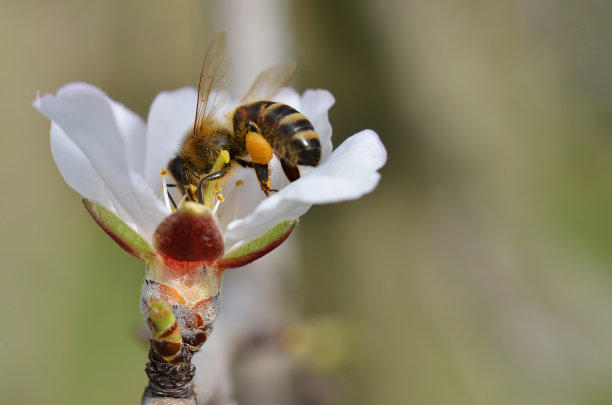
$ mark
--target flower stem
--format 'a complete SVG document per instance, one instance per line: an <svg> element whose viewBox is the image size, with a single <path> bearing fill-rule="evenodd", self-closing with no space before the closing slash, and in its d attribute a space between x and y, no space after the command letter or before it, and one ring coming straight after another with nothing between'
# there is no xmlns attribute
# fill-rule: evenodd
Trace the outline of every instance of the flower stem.
<svg viewBox="0 0 612 405"><path fill-rule="evenodd" d="M142 405L197 405L196 400L194 395L188 398L182 398L160 397L156 396L147 388L143 396L142 401Z"/></svg>
<svg viewBox="0 0 612 405"><path fill-rule="evenodd" d="M180 362L176 364L160 362L157 358L155 351L152 347L149 353L150 362L146 366L145 370L149 378L149 384L145 391L145 397L148 395L153 398L157 397L160 398L179 398L188 399L194 397L194 393L192 383L193 376L195 375L195 367L191 362L192 355L186 347L181 348Z"/></svg>

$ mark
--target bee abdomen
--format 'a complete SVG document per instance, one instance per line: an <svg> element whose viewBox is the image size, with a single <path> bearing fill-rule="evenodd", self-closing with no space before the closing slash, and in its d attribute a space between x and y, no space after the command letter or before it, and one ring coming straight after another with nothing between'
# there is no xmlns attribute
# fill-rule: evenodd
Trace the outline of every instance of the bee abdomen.
<svg viewBox="0 0 612 405"><path fill-rule="evenodd" d="M314 166L318 165L320 157L320 143L317 134L309 120L302 114L290 106L280 103L275 103L265 107L261 111L261 120L264 124L264 134L270 143L280 149L284 150L283 157L293 164Z"/></svg>
<svg viewBox="0 0 612 405"><path fill-rule="evenodd" d="M260 119L264 122L266 126L271 127L277 127L282 121L295 114L301 115L298 111L287 105L280 103L273 103L267 106L261 111L261 115Z"/></svg>
<svg viewBox="0 0 612 405"><path fill-rule="evenodd" d="M314 133L314 128L310 122L303 115L299 113L295 113L288 116L287 119L281 120L280 124L281 124L278 128L281 133L287 134L290 136L299 132L313 131Z"/></svg>
<svg viewBox="0 0 612 405"><path fill-rule="evenodd" d="M315 166L319 164L321 147L318 136L313 126L307 118L295 109L285 104L269 101L258 101L238 107L233 117L233 121L235 133L242 137L246 136L247 129L246 124L248 120L253 121L260 129L264 137L272 146L274 151L277 156L291 165L306 165Z"/></svg>
<svg viewBox="0 0 612 405"><path fill-rule="evenodd" d="M319 139L315 131L313 130L299 133L299 136L295 136L292 142L299 146L295 148L298 153L296 164L302 165L317 166L320 159L321 148Z"/></svg>

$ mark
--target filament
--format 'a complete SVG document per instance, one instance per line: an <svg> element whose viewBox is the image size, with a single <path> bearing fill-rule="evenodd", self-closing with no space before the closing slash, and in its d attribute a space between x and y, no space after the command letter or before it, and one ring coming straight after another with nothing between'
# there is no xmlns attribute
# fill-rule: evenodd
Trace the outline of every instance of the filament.
<svg viewBox="0 0 612 405"><path fill-rule="evenodd" d="M160 172L160 176L162 180L162 193L165 205L172 213L175 209L171 206L168 194L168 190L166 180L167 172L165 168L163 168Z"/></svg>
<svg viewBox="0 0 612 405"><path fill-rule="evenodd" d="M181 198L177 204L177 207L180 207L185 200L186 200L187 196L187 194L183 194L182 198Z"/></svg>

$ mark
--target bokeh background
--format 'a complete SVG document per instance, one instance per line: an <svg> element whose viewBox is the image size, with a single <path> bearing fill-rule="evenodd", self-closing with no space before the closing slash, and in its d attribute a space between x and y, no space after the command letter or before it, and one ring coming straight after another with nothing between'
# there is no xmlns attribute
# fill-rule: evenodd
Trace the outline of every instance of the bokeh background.
<svg viewBox="0 0 612 405"><path fill-rule="evenodd" d="M378 190L359 201L313 208L302 220L294 237L288 267L300 270L295 296L305 320L324 318L343 327L344 356L312 371L331 381L332 393L318 403L385 404L612 404L612 60L610 50L612 5L607 1L555 0L449 0L261 1L249 6L231 1L25 1L3 0L0 4L2 167L7 179L1 198L0 404L137 404L147 379L143 370L148 346L141 337L143 322L137 305L144 265L115 246L85 213L78 196L63 181L52 160L48 142L49 122L30 106L37 92L52 93L65 83L80 80L92 83L144 117L156 93L196 83L204 50L217 30L226 29L232 42L256 38L271 25L282 31L278 44L268 37L248 46L253 60L264 64L271 48L271 59L295 58L299 66L296 88L328 88L337 98L330 114L336 144L363 128L375 129L390 152ZM320 351L338 347L322 341Z"/></svg>

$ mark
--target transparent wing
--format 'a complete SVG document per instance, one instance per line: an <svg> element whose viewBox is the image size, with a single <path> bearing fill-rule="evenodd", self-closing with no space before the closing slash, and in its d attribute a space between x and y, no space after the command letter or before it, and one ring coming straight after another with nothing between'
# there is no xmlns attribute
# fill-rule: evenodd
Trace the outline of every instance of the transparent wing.
<svg viewBox="0 0 612 405"><path fill-rule="evenodd" d="M203 126L212 118L214 114L224 101L219 96L219 92L227 87L225 80L226 73L229 69L231 62L226 54L226 34L222 31L214 37L206 52L203 64L199 83L195 122L194 123L194 133L199 133Z"/></svg>
<svg viewBox="0 0 612 405"><path fill-rule="evenodd" d="M263 71L258 75L253 84L242 100L243 103L258 100L269 100L283 87L289 84L295 74L297 66L295 62L288 62L274 66Z"/></svg>

